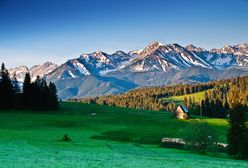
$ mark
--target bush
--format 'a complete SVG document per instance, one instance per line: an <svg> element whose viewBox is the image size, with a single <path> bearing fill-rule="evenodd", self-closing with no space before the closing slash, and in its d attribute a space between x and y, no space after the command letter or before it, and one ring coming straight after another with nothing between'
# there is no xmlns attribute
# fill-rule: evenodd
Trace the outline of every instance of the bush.
<svg viewBox="0 0 248 168"><path fill-rule="evenodd" d="M205 123L201 123L197 122L195 123L193 123L187 127L182 131L184 131L183 136L183 140L185 143L186 148L197 152L204 153L209 151L213 151L215 144L216 146L217 140L217 135L215 131L212 127Z"/></svg>
<svg viewBox="0 0 248 168"><path fill-rule="evenodd" d="M71 138L67 135L69 134L66 134L64 135L62 140L66 142L71 141Z"/></svg>

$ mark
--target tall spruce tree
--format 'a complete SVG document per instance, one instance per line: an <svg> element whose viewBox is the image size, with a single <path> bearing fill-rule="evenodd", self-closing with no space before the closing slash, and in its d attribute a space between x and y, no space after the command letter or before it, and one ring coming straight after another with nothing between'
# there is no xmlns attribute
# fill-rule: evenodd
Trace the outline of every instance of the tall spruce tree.
<svg viewBox="0 0 248 168"><path fill-rule="evenodd" d="M14 74L13 77L12 81L13 89L15 93L16 94L20 94L20 88L19 83L17 79L16 74Z"/></svg>
<svg viewBox="0 0 248 168"><path fill-rule="evenodd" d="M240 158L248 158L248 148L244 145L248 145L248 131L245 122L246 122L246 118L245 113L246 113L246 109L241 103L237 102L238 103L233 104L231 110L230 108L229 116L230 118L229 119L230 129L229 129L227 138L228 142L228 150L229 154Z"/></svg>
<svg viewBox="0 0 248 168"><path fill-rule="evenodd" d="M30 99L30 108L33 110L41 110L45 109L46 104L43 102L46 101L44 96L43 95L43 89L44 89L42 84L43 84L42 80L39 75L36 79L35 82L33 82L31 86L30 97L32 97L32 99Z"/></svg>
<svg viewBox="0 0 248 168"><path fill-rule="evenodd" d="M25 76L23 86L22 103L23 101L22 105L23 103L24 108L28 108L30 105L32 97L31 96L31 88L32 90L31 86L32 88L31 82L31 78L29 73L26 73Z"/></svg>
<svg viewBox="0 0 248 168"><path fill-rule="evenodd" d="M21 94L19 83L17 79L16 74L14 74L13 77L12 82L14 94L14 98L13 102L14 104L14 108L19 109L23 108L22 107Z"/></svg>
<svg viewBox="0 0 248 168"><path fill-rule="evenodd" d="M8 109L13 108L14 100L14 92L13 88L9 75L8 71L5 67L4 63L2 63L1 67L1 71L0 75L1 79L1 88L0 94L1 92L0 99L0 108L3 109Z"/></svg>
<svg viewBox="0 0 248 168"><path fill-rule="evenodd" d="M0 108L1 110L3 107L3 98L4 100L3 96L4 98L3 94L3 90L2 79L2 75L1 74L2 74L0 70Z"/></svg>
<svg viewBox="0 0 248 168"><path fill-rule="evenodd" d="M54 83L50 82L49 85L50 92L50 96L48 97L50 97L51 105L51 109L55 110L58 109L59 104L58 100L57 91L56 87Z"/></svg>

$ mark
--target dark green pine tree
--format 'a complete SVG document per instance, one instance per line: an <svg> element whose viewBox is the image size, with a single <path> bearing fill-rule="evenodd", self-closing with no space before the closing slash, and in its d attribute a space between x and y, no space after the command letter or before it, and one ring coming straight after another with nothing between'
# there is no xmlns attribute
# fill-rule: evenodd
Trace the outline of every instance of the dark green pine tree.
<svg viewBox="0 0 248 168"><path fill-rule="evenodd" d="M41 95L40 95L43 101L42 102L41 106L43 110L50 110L51 106L50 107L51 101L50 103L51 99L50 101L50 95L51 95L49 87L48 87L46 82L43 78L41 81L41 89L40 87L41 91Z"/></svg>
<svg viewBox="0 0 248 168"><path fill-rule="evenodd" d="M248 133L246 125L245 126L246 119L245 112L246 114L246 109L243 105L239 103L236 103L232 105L232 107L229 112L229 120L230 128L228 132L227 138L228 142L228 150L229 154L240 158L247 158L248 156L248 149L246 145L248 144Z"/></svg>
<svg viewBox="0 0 248 168"><path fill-rule="evenodd" d="M206 91L204 95L204 100L202 102L202 115L205 116L210 116L210 109L211 111L210 106L210 102L209 97Z"/></svg>
<svg viewBox="0 0 248 168"><path fill-rule="evenodd" d="M214 113L214 117L223 118L224 114L223 115L224 111L223 105L220 99L216 99L215 103L215 107L213 113Z"/></svg>
<svg viewBox="0 0 248 168"><path fill-rule="evenodd" d="M13 108L14 94L13 86L12 85L9 75L8 71L5 67L4 63L2 63L0 76L1 78L1 85L0 90L1 88L0 95L0 108L3 109L8 109Z"/></svg>
<svg viewBox="0 0 248 168"><path fill-rule="evenodd" d="M59 104L58 100L57 91L56 87L54 83L50 82L49 84L50 94L51 108L51 109L55 110L58 109Z"/></svg>
<svg viewBox="0 0 248 168"><path fill-rule="evenodd" d="M222 118L226 118L227 116L227 112L229 111L230 107L228 103L227 98L225 98L223 109L223 113L222 116L223 114Z"/></svg>
<svg viewBox="0 0 248 168"><path fill-rule="evenodd" d="M23 85L23 93L22 100L24 108L28 108L30 107L31 99L32 99L31 94L32 87L31 82L31 78L29 73L27 73L26 72L25 77Z"/></svg>
<svg viewBox="0 0 248 168"><path fill-rule="evenodd" d="M13 77L12 81L13 89L15 93L16 94L20 94L20 88L19 83L17 79L16 74L14 74Z"/></svg>
<svg viewBox="0 0 248 168"><path fill-rule="evenodd" d="M0 74L0 109L2 109L3 105L3 96L4 98L3 94L3 90L2 81L1 72Z"/></svg>
<svg viewBox="0 0 248 168"><path fill-rule="evenodd" d="M35 81L36 82L33 82L31 86L30 97L32 97L32 99L30 99L30 108L33 110L44 110L46 107L45 101L46 97L44 95L43 89L44 91L43 82L42 80L38 75Z"/></svg>
<svg viewBox="0 0 248 168"><path fill-rule="evenodd" d="M16 74L14 74L12 81L13 88L14 94L14 103L13 101L14 105L14 108L19 109L23 108L22 107L21 94L19 83L17 80Z"/></svg>

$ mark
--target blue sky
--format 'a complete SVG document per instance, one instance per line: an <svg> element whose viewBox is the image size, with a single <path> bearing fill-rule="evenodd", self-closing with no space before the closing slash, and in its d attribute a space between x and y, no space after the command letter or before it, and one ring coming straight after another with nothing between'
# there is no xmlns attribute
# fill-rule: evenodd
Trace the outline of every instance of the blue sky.
<svg viewBox="0 0 248 168"><path fill-rule="evenodd" d="M144 48L147 44L153 41L159 41L166 44L177 43L183 46L191 43L208 49L213 48L219 48L227 44L236 44L248 42L248 0L0 0L0 62L5 62L8 67L18 66L23 64L29 66L47 61L51 61L60 64L68 59L77 57L82 53L87 53L101 50L109 53L119 50L127 51Z"/></svg>

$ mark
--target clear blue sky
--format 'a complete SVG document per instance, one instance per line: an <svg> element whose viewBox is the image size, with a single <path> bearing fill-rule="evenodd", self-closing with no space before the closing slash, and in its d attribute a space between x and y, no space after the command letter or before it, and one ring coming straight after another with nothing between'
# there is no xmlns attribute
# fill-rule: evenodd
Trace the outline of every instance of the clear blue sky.
<svg viewBox="0 0 248 168"><path fill-rule="evenodd" d="M153 41L159 41L166 44L173 43L177 43L184 46L191 43L195 45L209 49L214 47L219 48L227 44L235 44L248 42L248 0L0 0L0 62L5 62L7 67L11 67L24 64L29 66L50 60L56 63L61 63L67 59L77 57L82 53L86 53L101 50L109 53L119 50L127 51L144 48L147 44Z"/></svg>

